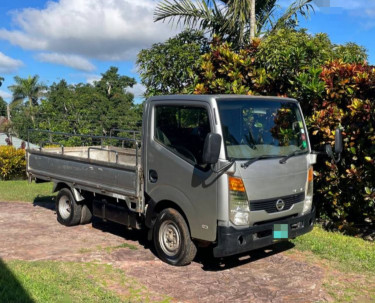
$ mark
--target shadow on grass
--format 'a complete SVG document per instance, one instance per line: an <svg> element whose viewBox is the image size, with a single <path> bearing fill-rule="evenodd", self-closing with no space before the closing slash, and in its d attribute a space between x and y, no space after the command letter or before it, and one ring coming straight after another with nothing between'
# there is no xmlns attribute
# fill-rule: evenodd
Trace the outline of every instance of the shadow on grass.
<svg viewBox="0 0 375 303"><path fill-rule="evenodd" d="M25 303L34 302L27 291L23 287L4 262L0 259L0 302L10 302Z"/></svg>
<svg viewBox="0 0 375 303"><path fill-rule="evenodd" d="M51 195L47 196L38 196L34 199L33 204L33 206L37 206L41 207L54 211L55 209L55 195Z"/></svg>

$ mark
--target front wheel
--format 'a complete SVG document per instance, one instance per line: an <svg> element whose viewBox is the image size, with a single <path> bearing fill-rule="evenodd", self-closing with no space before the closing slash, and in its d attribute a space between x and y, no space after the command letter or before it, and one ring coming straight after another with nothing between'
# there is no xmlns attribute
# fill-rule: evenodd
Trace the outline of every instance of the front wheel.
<svg viewBox="0 0 375 303"><path fill-rule="evenodd" d="M177 266L181 266L189 264L195 257L197 250L196 246L191 239L188 227L183 217L177 210L170 208L163 210L158 216L154 228L153 236L155 248L161 260L169 264Z"/></svg>
<svg viewBox="0 0 375 303"><path fill-rule="evenodd" d="M66 188L62 188L59 192L56 198L56 208L57 218L58 222L66 226L72 226L77 225L81 222L82 205L78 204L77 203L71 191Z"/></svg>

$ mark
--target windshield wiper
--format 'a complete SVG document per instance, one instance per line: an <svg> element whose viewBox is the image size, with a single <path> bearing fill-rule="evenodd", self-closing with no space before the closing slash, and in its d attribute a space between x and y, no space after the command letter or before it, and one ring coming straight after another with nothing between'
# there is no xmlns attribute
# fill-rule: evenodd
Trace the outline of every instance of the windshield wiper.
<svg viewBox="0 0 375 303"><path fill-rule="evenodd" d="M304 150L305 151L300 150L296 150L294 151L280 159L279 163L281 164L285 164L289 158L290 158L297 155L302 154L304 154L308 151Z"/></svg>
<svg viewBox="0 0 375 303"><path fill-rule="evenodd" d="M246 162L241 165L241 167L246 169L249 166L253 163L259 160L275 158L279 158L281 156L271 155L264 155L256 157L250 159Z"/></svg>

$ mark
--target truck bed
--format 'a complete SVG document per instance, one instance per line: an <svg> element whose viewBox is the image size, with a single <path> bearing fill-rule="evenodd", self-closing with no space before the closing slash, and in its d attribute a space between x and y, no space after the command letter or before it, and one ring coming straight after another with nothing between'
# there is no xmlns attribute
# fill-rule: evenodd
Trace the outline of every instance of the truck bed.
<svg viewBox="0 0 375 303"><path fill-rule="evenodd" d="M111 146L103 147L92 147L83 146L79 147L27 149L27 171L30 177L48 181L61 182L65 182L73 184L74 188L80 189L125 200L128 197L139 198L140 194L140 156L136 157L136 149L131 149Z"/></svg>

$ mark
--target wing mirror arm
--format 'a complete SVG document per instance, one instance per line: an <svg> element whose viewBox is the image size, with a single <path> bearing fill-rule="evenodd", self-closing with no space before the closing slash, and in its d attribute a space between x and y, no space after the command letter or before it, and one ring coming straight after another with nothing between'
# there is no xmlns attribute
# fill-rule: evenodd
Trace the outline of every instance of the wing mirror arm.
<svg viewBox="0 0 375 303"><path fill-rule="evenodd" d="M330 158L334 160L335 164L341 161L341 155L343 151L343 141L342 130L338 127L335 132L335 141L334 152L331 145L330 144L326 144L324 148L324 151L315 151L311 152L314 154L321 155L326 155ZM336 153L337 157L335 155Z"/></svg>
<svg viewBox="0 0 375 303"><path fill-rule="evenodd" d="M337 163L341 161L341 155L343 151L343 143L342 130L339 128L337 128L335 132L335 144L334 153L330 144L326 144L325 148L325 152L329 157L333 159L335 163ZM335 155L336 153L337 157L336 159Z"/></svg>

